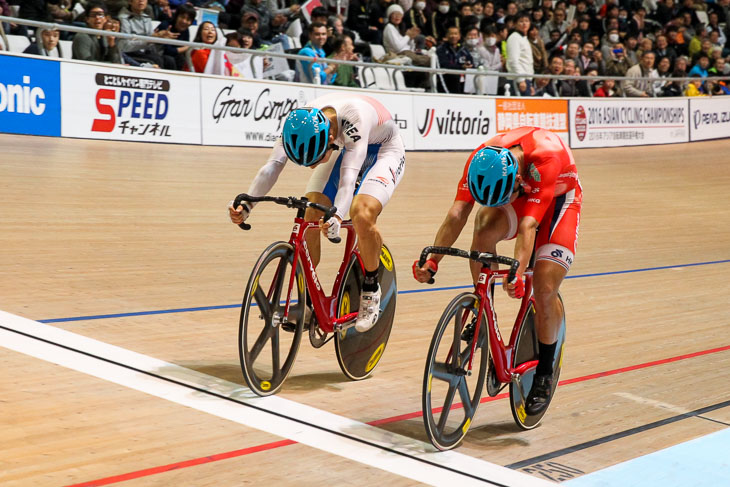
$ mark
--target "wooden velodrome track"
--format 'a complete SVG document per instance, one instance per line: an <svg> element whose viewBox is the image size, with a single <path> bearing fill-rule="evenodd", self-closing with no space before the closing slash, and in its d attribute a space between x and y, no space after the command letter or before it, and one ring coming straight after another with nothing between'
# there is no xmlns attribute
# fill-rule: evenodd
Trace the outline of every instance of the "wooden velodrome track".
<svg viewBox="0 0 730 487"><path fill-rule="evenodd" d="M541 426L527 433L516 429L505 396L482 403L468 436L456 453L431 453L420 416L423 366L432 331L445 304L469 282L466 262L452 259L443 262L434 287L414 282L409 268L423 246L429 245L452 199L466 153L408 153L405 178L379 223L397 265L400 291L425 291L399 294L394 328L383 358L371 379L349 382L340 371L331 344L315 350L304 337L295 368L279 396L298 423L249 408L240 421L221 410L247 407L230 401L212 412L186 400L205 402L209 390L258 404L244 388L237 352L238 307L253 261L270 242L288 238L293 213L283 207L260 205L251 219L254 229L246 234L228 222L226 202L247 187L268 150L143 144L1 135L0 311L47 323L20 335L7 329L13 316L0 313L1 418L0 486L130 485L220 486L249 485L417 485L414 463L392 466L422 455L437 461L422 467L455 476L473 458L560 482L723 429L730 425L730 310L730 216L727 193L730 182L730 141L647 147L574 151L585 193L577 259L562 289L567 309L568 337L561 386ZM308 441L300 432L323 409L342 419L340 443L327 444L329 435L320 428ZM159 380L150 391L104 375L107 366L131 375L133 384L155 379L129 367L137 367L196 386L175 400L183 386ZM289 166L271 194L300 194L308 170ZM330 283L338 248L327 243L323 282ZM359 442L358 437L391 443L401 454ZM471 223L456 245L469 247ZM320 422L335 429L334 415ZM475 477L444 484L461 486ZM511 255L511 243L499 248Z"/></svg>

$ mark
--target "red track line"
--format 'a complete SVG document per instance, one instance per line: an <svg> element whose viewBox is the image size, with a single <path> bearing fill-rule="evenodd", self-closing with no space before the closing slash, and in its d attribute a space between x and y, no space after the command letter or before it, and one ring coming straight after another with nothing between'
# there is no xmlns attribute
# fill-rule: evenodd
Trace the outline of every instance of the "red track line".
<svg viewBox="0 0 730 487"><path fill-rule="evenodd" d="M189 467L213 462L296 444L294 440L282 440L238 450L165 465L77 484L69 485L65 487L93 487L102 486ZM730 350L730 345L725 346L645 363L560 381L559 385L563 386L632 371L720 352ZM418 411L401 415L368 422L368 425L376 426L422 417L422 411ZM481 399L481 403L490 402L508 397L508 393L503 393L493 397L485 397ZM451 408L454 409L462 406L458 403ZM433 410L439 413L439 408Z"/></svg>

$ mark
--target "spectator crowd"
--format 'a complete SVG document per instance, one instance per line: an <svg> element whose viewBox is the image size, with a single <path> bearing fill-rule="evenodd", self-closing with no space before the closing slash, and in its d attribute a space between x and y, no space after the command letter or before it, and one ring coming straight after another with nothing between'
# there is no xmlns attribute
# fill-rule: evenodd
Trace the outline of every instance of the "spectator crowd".
<svg viewBox="0 0 730 487"><path fill-rule="evenodd" d="M464 75L448 74L438 78L438 90L454 93L495 92L526 96L556 96L637 97L721 95L730 93L726 82L716 78L730 75L730 0L490 0L455 3L450 0L325 0L306 15L297 0L0 0L0 14L8 15L12 4L19 5L19 18L87 27L93 29L253 49L274 49L311 57L311 61L290 62L292 70L281 79L359 87L356 70L338 60L360 60L466 70ZM72 41L72 57L76 59L210 73L214 50L88 34L40 29L33 32L21 24L6 22L0 25L6 33L28 36L32 41L26 52L43 56L62 56L60 39ZM501 76L489 89L479 85L488 77L472 75L477 71L515 73L511 80ZM419 72L406 73L407 84L428 88L432 79ZM217 24L206 20L192 30L200 8L217 11ZM626 79L577 79L577 75ZM560 78L535 78L536 73L554 75ZM692 78L689 83L675 78Z"/></svg>

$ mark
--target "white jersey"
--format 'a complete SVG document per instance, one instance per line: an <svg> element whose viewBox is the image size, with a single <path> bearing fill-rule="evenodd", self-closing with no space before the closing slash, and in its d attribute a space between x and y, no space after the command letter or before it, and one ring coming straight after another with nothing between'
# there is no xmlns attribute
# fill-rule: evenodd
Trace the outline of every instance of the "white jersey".
<svg viewBox="0 0 730 487"><path fill-rule="evenodd" d="M346 149L340 169L340 180L334 203L337 208L337 215L344 219L351 204L358 176L367 156L368 145L383 144L395 138L401 139L399 130L390 113L379 101L365 95L336 93L323 96L310 102L308 106L319 108L333 107L337 114L337 136L334 143L342 148ZM268 161L258 172L248 191L250 196L263 196L269 192L286 164L287 158L280 136L276 142Z"/></svg>

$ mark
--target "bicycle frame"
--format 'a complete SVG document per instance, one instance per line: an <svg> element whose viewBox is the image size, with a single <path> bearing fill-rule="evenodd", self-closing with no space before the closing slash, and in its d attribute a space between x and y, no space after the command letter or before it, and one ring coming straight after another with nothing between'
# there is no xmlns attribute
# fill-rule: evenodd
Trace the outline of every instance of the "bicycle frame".
<svg viewBox="0 0 730 487"><path fill-rule="evenodd" d="M490 290L496 279L508 275L509 270L492 270L489 266L485 265L481 268L475 292L479 298L479 312L474 332L474 336L478 337L479 329L481 325L483 310L487 316L490 350L497 378L502 383L509 383L516 377L522 376L528 370L537 366L537 360L530 361L520 364L516 367L511 367L515 351L516 344L521 328L521 324L529 307L533 305L532 288L533 273L531 269L527 269L524 274L525 292L510 335L509 342L505 345L498 327L496 314ZM473 340L468 370L472 370L472 361L477 340Z"/></svg>
<svg viewBox="0 0 730 487"><path fill-rule="evenodd" d="M337 298L343 282L345 272L353 254L356 256L362 268L362 261L356 246L357 239L351 219L342 222L341 229L347 229L347 237L345 244L343 259L334 282L331 295L325 295L313 264L306 241L304 237L306 231L320 228L319 223L315 221L308 222L304 220L304 210L299 210L295 218L289 242L294 247L294 259L292 268L297 269L297 264L301 259L304 269L304 275L307 292L311 298L313 309L320 328L326 333L343 330L354 324L357 317L357 311L335 319L337 312ZM294 283L295 272L292 273L289 279L284 316L284 321L288 316L289 306Z"/></svg>

